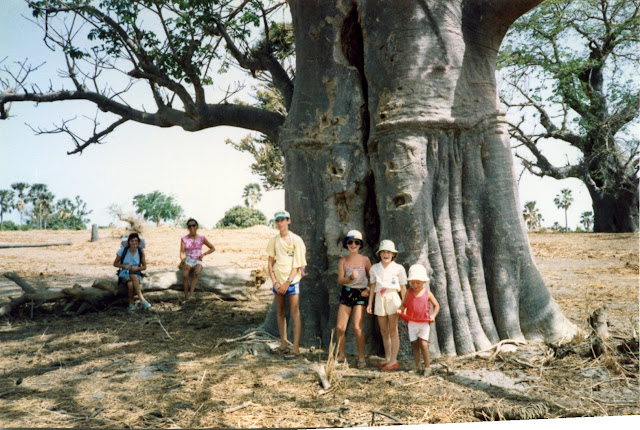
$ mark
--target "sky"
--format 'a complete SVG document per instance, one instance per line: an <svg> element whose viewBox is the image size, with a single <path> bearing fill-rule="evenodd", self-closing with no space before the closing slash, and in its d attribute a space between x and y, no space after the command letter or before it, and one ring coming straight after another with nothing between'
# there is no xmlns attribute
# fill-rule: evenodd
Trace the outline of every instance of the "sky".
<svg viewBox="0 0 640 430"><path fill-rule="evenodd" d="M93 212L89 216L91 222L103 226L115 221L108 211L109 206L116 204L126 211L133 211L132 200L134 195L159 190L174 197L184 210L186 216L196 218L203 227L213 227L233 205L244 205L243 190L248 183L260 183L260 178L250 172L252 157L224 143L225 139L239 140L249 133L245 130L223 127L189 133L177 127L161 128L130 123L120 127L101 145L92 145L81 155L66 155L74 147L67 135L34 135L32 128L49 128L65 119L93 114L96 108L82 102L60 102L51 104L16 103L11 106L12 119L0 121L0 189L9 189L13 182L46 183L57 199L79 195ZM60 69L60 53L50 51L43 43L42 30L25 18L31 15L22 0L0 0L0 59L5 66L28 57L33 64L47 63L38 72L39 82L57 79L54 70ZM535 200L543 216L542 226L551 226L555 221L564 226L564 212L555 206L553 199L564 188L571 188L574 201L568 212L569 227L574 228L579 225L581 212L592 211L590 198L585 186L576 179L559 180L536 177L525 172L521 177L519 185L521 207L526 201ZM270 218L274 212L284 206L284 190L262 191L263 197L256 207ZM577 154L564 144L548 143L544 151L552 162L562 164L568 159L574 160ZM19 214L15 211L5 216L5 220L19 221ZM242 72L229 76L229 82L243 80ZM515 173L519 176L522 168L516 160Z"/></svg>

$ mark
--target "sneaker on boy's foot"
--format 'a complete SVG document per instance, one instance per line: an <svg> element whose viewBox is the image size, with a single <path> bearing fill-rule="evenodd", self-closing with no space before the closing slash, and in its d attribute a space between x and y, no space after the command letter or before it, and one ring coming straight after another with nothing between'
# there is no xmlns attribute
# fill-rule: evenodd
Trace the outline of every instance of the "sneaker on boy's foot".
<svg viewBox="0 0 640 430"><path fill-rule="evenodd" d="M136 308L135 304L131 304L128 306L128 310L131 311L135 311L136 309Z"/></svg>
<svg viewBox="0 0 640 430"><path fill-rule="evenodd" d="M150 305L147 301L142 301L141 304L142 308L147 309L151 306Z"/></svg>

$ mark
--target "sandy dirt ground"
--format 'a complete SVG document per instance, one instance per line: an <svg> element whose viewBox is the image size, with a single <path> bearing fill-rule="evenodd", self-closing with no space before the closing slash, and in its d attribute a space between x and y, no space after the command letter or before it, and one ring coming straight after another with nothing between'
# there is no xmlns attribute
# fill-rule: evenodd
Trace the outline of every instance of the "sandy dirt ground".
<svg viewBox="0 0 640 430"><path fill-rule="evenodd" d="M398 372L382 373L372 366L362 370L353 368L354 356L345 364L332 361L327 351L306 347L301 358L290 362L266 351L278 342L263 333L254 331L264 319L272 294L261 288L246 302L223 301L211 294L201 293L193 304L181 305L178 291L149 293L152 311L127 312L124 301L100 312L89 312L80 316L62 316L60 305L47 304L33 309L27 306L0 320L0 427L119 427L192 428L333 427L464 422L503 418L556 418L580 416L640 415L640 394L638 382L638 234L529 234L536 263L552 294L568 318L584 330L585 336L558 350L538 343L515 348L507 344L480 356L436 359L429 377L412 373L413 359L405 357ZM74 282L87 286L97 277L116 276L112 265L123 229L100 229L100 241L91 244L89 231L25 232L0 232L0 243L71 241L71 245L41 248L0 248L0 273L14 271L38 288L70 287ZM266 240L276 231L263 226L242 230L200 230L218 248L207 263L217 267L264 268ZM149 271L173 270L178 262L179 241L185 230L166 227L145 230ZM602 356L592 357L586 318L603 304L608 308L611 337ZM17 297L22 291L8 279L0 279L0 307L10 296ZM326 365L332 385L328 390L322 387L313 368L319 364ZM367 358L370 364L381 359L373 356Z"/></svg>

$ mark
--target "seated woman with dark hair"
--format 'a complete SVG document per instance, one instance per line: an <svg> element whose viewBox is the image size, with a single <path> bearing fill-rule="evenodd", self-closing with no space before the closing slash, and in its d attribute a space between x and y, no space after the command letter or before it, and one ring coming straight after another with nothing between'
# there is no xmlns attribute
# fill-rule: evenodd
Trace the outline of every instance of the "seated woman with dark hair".
<svg viewBox="0 0 640 430"><path fill-rule="evenodd" d="M142 275L141 271L146 270L146 263L144 253L139 247L140 239L138 233L131 233L127 239L127 246L121 248L118 252L113 264L116 267L120 269L118 273L118 280L119 284L128 286L129 310L135 310L134 297L137 295L141 303L142 308L146 309L151 306L145 299L142 293L140 283Z"/></svg>
<svg viewBox="0 0 640 430"><path fill-rule="evenodd" d="M181 262L180 266L183 273L183 288L186 301L194 298L194 294L199 275L203 268L203 257L215 251L215 247L207 240L205 236L198 235L197 231L199 227L198 222L191 217L186 224L188 230L188 234L180 239L180 256ZM189 286L189 274L193 269L193 278ZM206 252L201 252L204 244L209 248Z"/></svg>

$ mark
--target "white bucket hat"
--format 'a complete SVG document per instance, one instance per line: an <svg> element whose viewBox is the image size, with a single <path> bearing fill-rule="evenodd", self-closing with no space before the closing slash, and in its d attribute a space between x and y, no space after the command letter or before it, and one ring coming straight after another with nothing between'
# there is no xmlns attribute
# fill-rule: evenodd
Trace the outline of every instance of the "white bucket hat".
<svg viewBox="0 0 640 430"><path fill-rule="evenodd" d="M362 233L357 230L350 230L343 239L342 244L343 248L348 249L347 246L347 240L350 239L355 239L360 241L361 243L361 247L364 245Z"/></svg>
<svg viewBox="0 0 640 430"><path fill-rule="evenodd" d="M414 280L424 282L428 282L428 277L426 268L420 264L413 264L409 269L407 280L408 281Z"/></svg>
<svg viewBox="0 0 640 430"><path fill-rule="evenodd" d="M389 251L395 254L399 253L398 252L395 247L395 245L393 241L389 240L384 240L380 242L380 245L378 250L376 254L378 255L381 251Z"/></svg>

